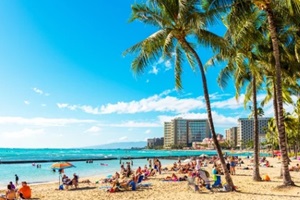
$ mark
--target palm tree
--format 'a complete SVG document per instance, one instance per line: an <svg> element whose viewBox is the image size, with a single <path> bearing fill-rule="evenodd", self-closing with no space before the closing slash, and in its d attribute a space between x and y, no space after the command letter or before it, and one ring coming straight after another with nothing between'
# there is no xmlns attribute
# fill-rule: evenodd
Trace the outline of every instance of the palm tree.
<svg viewBox="0 0 300 200"><path fill-rule="evenodd" d="M171 58L173 53L175 54L175 72L176 88L182 89L181 78L183 59L184 54L193 69L197 63L201 74L203 89L207 112L209 125L214 143L224 171L226 181L231 190L234 190L234 185L230 175L226 167L226 165L216 134L213 121L207 84L204 68L201 60L195 49L195 45L189 40L191 37L203 45L213 47L214 51L224 46L224 43L220 37L208 31L207 30L207 25L214 21L217 10L213 10L206 13L203 12L200 6L201 2L200 0L148 0L146 3L142 4L137 3L132 6L132 17L130 21L140 20L143 23L152 25L158 28L159 30L144 40L138 43L125 51L124 54L133 53L137 54L131 65L132 70L136 74L141 74L149 64L162 56L165 58Z"/></svg>
<svg viewBox="0 0 300 200"><path fill-rule="evenodd" d="M274 150L278 145L278 133L276 129L276 124L274 118L271 118L268 122L268 127L265 128L266 133L266 137L267 143L271 145L272 156L274 157Z"/></svg>
<svg viewBox="0 0 300 200"><path fill-rule="evenodd" d="M238 21L232 16L239 15L240 9L238 9L240 5L234 5L229 12L225 21L226 26L228 29L225 35L225 39L228 40L229 45L226 50L221 51L208 62L214 64L215 60L224 62L227 61L227 65L222 69L218 79L219 85L222 87L226 86L229 77L234 76L236 92L236 97L240 97L240 90L248 83L244 102L245 106L252 98L253 108L253 113L252 111L254 130L253 138L254 150L254 157L253 180L257 181L261 181L259 170L259 143L258 120L257 95L258 87L263 83L263 78L260 74L261 69L261 65L257 63L259 56L259 52L257 52L257 46L263 37L263 34L258 30L262 20L261 13L258 9L249 7L247 13L243 11L244 17L242 20Z"/></svg>
<svg viewBox="0 0 300 200"><path fill-rule="evenodd" d="M299 17L300 9L300 2L298 1L286 0L288 1L270 0L211 0L207 0L205 7L205 9L212 9L216 8L221 7L229 9L234 5L241 4L246 1L250 5L255 5L266 13L268 25L270 36L272 43L273 56L275 61L275 74L276 72L275 81L276 83L275 88L276 94L275 103L277 107L275 115L278 130L279 134L279 144L282 156L281 157L282 161L283 175L283 184L287 186L290 185L295 185L291 178L288 167L289 160L288 155L287 148L286 135L284 123L283 103L282 92L282 68L280 59L280 55L278 33L278 29L281 28L276 26L275 20L274 9L272 8L283 8L278 11L288 10L291 17L292 15L296 16L296 12ZM283 17L283 13L284 12L276 12L276 17ZM234 16L239 20L245 16ZM240 10L245 10L242 6ZM286 11L284 14L285 16L287 12ZM281 27L283 29L286 27Z"/></svg>

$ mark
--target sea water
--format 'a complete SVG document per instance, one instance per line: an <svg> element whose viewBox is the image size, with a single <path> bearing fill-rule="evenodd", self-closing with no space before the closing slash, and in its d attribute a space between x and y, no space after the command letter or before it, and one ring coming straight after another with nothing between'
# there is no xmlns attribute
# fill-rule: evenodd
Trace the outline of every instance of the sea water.
<svg viewBox="0 0 300 200"><path fill-rule="evenodd" d="M84 161L70 162L76 167L65 169L65 174L72 177L73 173L77 173L82 180L85 177L93 176L104 177L113 174L117 171L120 171L120 163L133 161L132 169L135 169L139 166L143 167L145 165L149 163L147 158L162 157L168 157L173 156L173 159L160 159L163 165L167 165L173 163L175 159L182 157L195 156L200 156L201 154L212 155L216 155L216 151L212 150L201 151L199 150L138 150L106 149L107 150L99 149L20 149L0 148L0 162L9 161L30 161L28 160L36 161L36 163L12 164L0 164L0 188L4 188L9 182L15 180L15 173L20 177L19 182L24 181L31 183L40 183L45 182L58 181L60 173L52 171L51 166L53 162L40 163L37 161L48 160L59 160L82 159L90 160L97 159L104 159L104 160L94 160L91 164ZM42 166L37 169L37 164ZM105 159L116 158L112 160L106 160ZM126 157L127 159L120 160L120 159Z"/></svg>

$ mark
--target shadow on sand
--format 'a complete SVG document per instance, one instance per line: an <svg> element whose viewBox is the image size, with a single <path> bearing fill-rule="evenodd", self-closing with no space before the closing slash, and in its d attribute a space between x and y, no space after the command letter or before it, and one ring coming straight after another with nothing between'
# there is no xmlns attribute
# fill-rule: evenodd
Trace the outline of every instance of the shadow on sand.
<svg viewBox="0 0 300 200"><path fill-rule="evenodd" d="M74 188L67 190L70 191L77 191L80 190L78 191L85 190L92 190L97 188L95 187L80 187L78 188Z"/></svg>

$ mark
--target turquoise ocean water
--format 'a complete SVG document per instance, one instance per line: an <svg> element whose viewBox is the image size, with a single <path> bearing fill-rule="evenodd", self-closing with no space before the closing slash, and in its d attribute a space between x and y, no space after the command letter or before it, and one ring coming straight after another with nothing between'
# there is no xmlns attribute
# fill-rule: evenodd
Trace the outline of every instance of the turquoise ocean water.
<svg viewBox="0 0 300 200"><path fill-rule="evenodd" d="M51 160L85 159L105 159L101 160L93 161L93 163L86 163L86 161L70 162L77 167L65 169L65 173L70 176L74 173L76 173L82 178L92 176L104 177L120 170L120 158L131 157L133 162L132 168L135 169L139 166L143 166L148 163L146 158L175 156L174 159L160 159L164 165L173 163L175 159L187 156L200 156L201 154L216 155L216 151L212 150L203 150L199 151L193 150L123 150L119 149L115 150L109 149L110 150L96 149L20 149L0 148L0 162L6 161ZM30 183L38 183L54 181L58 181L59 173L52 171L51 166L54 162L48 162L44 163L39 163L42 168L38 168L31 163L17 164L0 164L0 188L4 188L9 181L15 181L15 174L18 174L20 181L26 181ZM131 161L123 159L121 162L126 162ZM117 158L112 160L104 160L110 158ZM241 156L246 156L245 152L244 154L238 154Z"/></svg>

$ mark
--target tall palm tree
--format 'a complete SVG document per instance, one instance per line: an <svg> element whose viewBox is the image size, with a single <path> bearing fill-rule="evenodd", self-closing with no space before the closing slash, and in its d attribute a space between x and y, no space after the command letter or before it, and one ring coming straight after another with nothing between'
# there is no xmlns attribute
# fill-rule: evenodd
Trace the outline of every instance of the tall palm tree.
<svg viewBox="0 0 300 200"><path fill-rule="evenodd" d="M276 84L275 86L276 94L276 98L274 103L277 105L277 113L275 116L277 122L277 126L279 133L279 144L282 156L281 157L282 161L283 175L283 184L287 186L290 185L295 185L291 178L288 167L289 161L287 149L286 136L285 128L284 123L283 102L282 97L282 67L280 59L280 55L278 33L278 29L283 29L286 27L278 27L275 21L274 8L277 7L281 7L280 11L288 9L290 14L300 13L300 2L298 1L286 0L288 1L270 0L210 0L206 0L205 9L213 9L217 7L221 7L225 8L230 9L230 5L232 6L246 2L250 5L255 5L266 13L268 25L270 36L272 43L273 56L275 61L275 70L276 74L275 79ZM278 16L283 16L283 13L277 12ZM245 17L243 16L234 16L238 19ZM245 10L242 6L240 10Z"/></svg>
<svg viewBox="0 0 300 200"><path fill-rule="evenodd" d="M208 31L207 25L214 21L217 10L214 10L204 13L202 8L200 6L201 0L148 0L146 3L142 4L137 3L132 6L132 17L130 21L140 20L142 22L157 27L159 30L147 38L128 49L124 53L125 55L129 53L137 54L132 62L131 67L134 73L138 74L143 72L150 62L156 60L162 56L167 58L171 58L173 53L175 54L175 72L176 88L182 89L181 79L183 60L184 54L193 69L197 63L201 74L203 89L207 112L209 125L214 143L224 171L226 181L231 190L235 189L232 179L226 167L226 165L216 134L213 121L205 71L201 60L196 51L196 46L190 41L196 40L200 44L211 47L216 50L225 45L223 41L220 37Z"/></svg>
<svg viewBox="0 0 300 200"><path fill-rule="evenodd" d="M222 69L218 79L219 85L222 87L226 86L228 78L232 75L234 76L236 92L236 97L239 98L241 89L248 83L249 83L246 89L246 93L244 103L245 107L248 102L252 100L253 108L253 119L254 131L253 135L254 153L253 181L261 181L259 170L259 142L258 119L257 96L257 88L263 83L263 78L260 74L260 70L261 66L257 63L258 59L257 46L263 37L262 33L258 31L262 18L259 10L249 6L247 13L243 12L245 17L241 20L238 21L232 16L239 15L240 9L238 9L240 5L234 5L229 12L225 21L227 31L224 38L227 40L229 45L226 50L221 51L221 52L213 57L209 62L214 63L214 59L221 62L227 61L227 65ZM246 4L242 6L248 6Z"/></svg>

